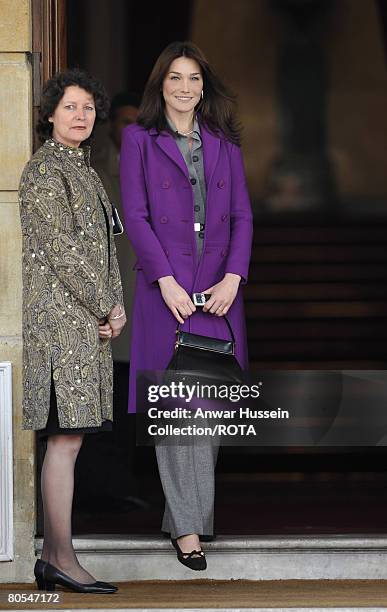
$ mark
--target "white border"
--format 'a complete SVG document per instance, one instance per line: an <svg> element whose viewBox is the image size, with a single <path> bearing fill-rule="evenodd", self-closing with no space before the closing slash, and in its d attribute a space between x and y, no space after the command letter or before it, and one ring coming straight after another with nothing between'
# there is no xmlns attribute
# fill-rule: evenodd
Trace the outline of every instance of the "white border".
<svg viewBox="0 0 387 612"><path fill-rule="evenodd" d="M11 561L14 557L13 534L13 463L12 440L12 366L11 362L0 362L0 561Z"/></svg>

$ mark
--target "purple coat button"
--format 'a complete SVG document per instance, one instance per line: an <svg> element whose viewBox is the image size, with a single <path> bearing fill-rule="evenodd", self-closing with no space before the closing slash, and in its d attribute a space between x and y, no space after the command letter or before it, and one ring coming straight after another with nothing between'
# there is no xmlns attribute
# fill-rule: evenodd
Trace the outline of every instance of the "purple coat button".
<svg viewBox="0 0 387 612"><path fill-rule="evenodd" d="M167 223L168 222L168 218L167 216L163 216L160 218L160 222L163 224Z"/></svg>
<svg viewBox="0 0 387 612"><path fill-rule="evenodd" d="M168 189L170 186L170 182L168 180L164 180L162 184L162 188L164 189Z"/></svg>
<svg viewBox="0 0 387 612"><path fill-rule="evenodd" d="M221 217L221 220L224 221L228 218L228 215L227 214L223 214Z"/></svg>
<svg viewBox="0 0 387 612"><path fill-rule="evenodd" d="M223 188L225 184L225 181L222 179L218 181L217 185L219 188Z"/></svg>

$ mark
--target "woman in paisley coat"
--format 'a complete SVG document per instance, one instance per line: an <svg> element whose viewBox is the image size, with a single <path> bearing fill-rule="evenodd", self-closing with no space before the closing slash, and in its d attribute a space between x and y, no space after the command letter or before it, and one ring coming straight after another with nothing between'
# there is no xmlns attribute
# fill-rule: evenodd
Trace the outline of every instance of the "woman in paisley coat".
<svg viewBox="0 0 387 612"><path fill-rule="evenodd" d="M78 562L72 545L71 522L75 462L85 433L112 429L112 365L110 340L119 334L126 320L122 299L121 283L113 237L110 204L99 177L90 165L90 149L85 145L91 134L96 120L105 118L108 110L108 100L105 91L97 81L79 70L72 70L55 76L47 82L43 92L38 131L44 143L25 166L20 183L20 208L23 244L23 428L35 430L48 441L41 477L44 518L44 542L42 556L35 566L35 574L39 588L54 590L57 583L79 592L115 592L116 587L95 580Z"/></svg>

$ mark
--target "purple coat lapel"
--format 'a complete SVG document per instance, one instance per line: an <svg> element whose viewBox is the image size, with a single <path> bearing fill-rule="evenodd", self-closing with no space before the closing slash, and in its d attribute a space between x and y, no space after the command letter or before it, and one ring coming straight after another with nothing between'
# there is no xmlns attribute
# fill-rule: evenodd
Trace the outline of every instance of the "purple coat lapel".
<svg viewBox="0 0 387 612"><path fill-rule="evenodd" d="M220 139L212 134L202 123L200 127L203 146L203 157L206 185L208 189L217 163L220 151ZM154 128L150 130L150 134L156 136L156 143L173 162L181 169L184 174L188 177L188 171L183 157L172 135L166 132L158 133Z"/></svg>
<svg viewBox="0 0 387 612"><path fill-rule="evenodd" d="M155 139L157 144L175 164L177 164L184 174L188 177L188 172L186 164L177 144L176 143L172 135L166 132L159 133L155 130L151 130L150 133L158 134Z"/></svg>
<svg viewBox="0 0 387 612"><path fill-rule="evenodd" d="M220 151L220 139L212 134L204 125L200 124L201 135L203 144L203 155L204 167L207 191L209 188L210 184L218 159Z"/></svg>

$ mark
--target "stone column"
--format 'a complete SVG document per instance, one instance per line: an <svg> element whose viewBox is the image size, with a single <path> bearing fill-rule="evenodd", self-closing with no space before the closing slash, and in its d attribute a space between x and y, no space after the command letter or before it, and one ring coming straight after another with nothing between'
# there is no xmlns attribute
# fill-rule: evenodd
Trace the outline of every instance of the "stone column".
<svg viewBox="0 0 387 612"><path fill-rule="evenodd" d="M21 237L17 194L19 178L23 167L32 154L32 79L28 54L31 50L31 12L29 0L1 0L0 5L0 105L1 127L0 154L0 362L8 361L12 362L13 380L13 475L14 488L13 523L14 560L0 561L0 582L31 581L33 576L35 523L34 433L21 431L21 399L22 395L21 378L22 356L21 315L22 296L21 285Z"/></svg>

